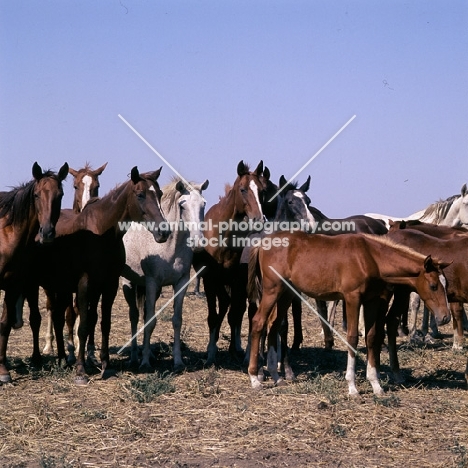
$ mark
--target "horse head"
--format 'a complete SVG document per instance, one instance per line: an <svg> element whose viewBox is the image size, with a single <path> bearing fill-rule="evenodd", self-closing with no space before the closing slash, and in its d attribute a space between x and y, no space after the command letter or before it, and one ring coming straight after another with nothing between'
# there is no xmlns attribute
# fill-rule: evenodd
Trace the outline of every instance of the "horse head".
<svg viewBox="0 0 468 468"><path fill-rule="evenodd" d="M250 171L248 166L241 160L237 167L237 172L238 176L232 188L235 195L235 207L237 214L244 215L250 220L255 221L263 221L264 218L261 204L264 196L264 187L260 179L263 173L263 161L261 161L253 172Z"/></svg>
<svg viewBox="0 0 468 468"><path fill-rule="evenodd" d="M421 298L427 306L434 314L436 321L439 326L450 322L451 316L450 310L447 298L447 293L446 289L447 281L442 270L450 265L453 262L441 262L434 260L429 254L424 261L424 268L417 279L416 288Z"/></svg>
<svg viewBox="0 0 468 468"><path fill-rule="evenodd" d="M53 241L55 237L55 227L60 215L63 193L62 182L68 174L69 168L67 162L61 167L57 174L50 171L44 172L36 161L32 168L32 173L35 180L34 189L34 204L37 217L39 224L39 230L38 239L40 243L49 243Z"/></svg>
<svg viewBox="0 0 468 468"><path fill-rule="evenodd" d="M73 184L75 192L74 199L73 208L75 212L81 212L91 198L98 197L100 184L99 183L99 177L107 166L107 162L96 170L91 169L91 168L87 162L83 169L76 170L70 167L68 172L74 177Z"/></svg>
<svg viewBox="0 0 468 468"><path fill-rule="evenodd" d="M458 217L458 225L461 225L467 227L468 225L468 190L466 182L462 187L461 190L461 195L459 213L457 219Z"/></svg>
<svg viewBox="0 0 468 468"><path fill-rule="evenodd" d="M209 182L207 179L203 184L193 184L188 186L181 180L179 180L176 185L176 189L180 194L178 201L180 215L180 219L183 223L185 228L188 228L190 243L193 251L201 251L203 248L200 241L204 236L201 228L204 217L204 210L207 202L201 193L208 188Z"/></svg>
<svg viewBox="0 0 468 468"><path fill-rule="evenodd" d="M157 181L161 171L162 167L158 171L143 173L141 175L136 166L131 169L132 196L130 201L127 202L129 213L132 220L146 223L148 229L150 229L156 242L160 243L165 242L170 234L167 221L161 209L161 202L162 192Z"/></svg>

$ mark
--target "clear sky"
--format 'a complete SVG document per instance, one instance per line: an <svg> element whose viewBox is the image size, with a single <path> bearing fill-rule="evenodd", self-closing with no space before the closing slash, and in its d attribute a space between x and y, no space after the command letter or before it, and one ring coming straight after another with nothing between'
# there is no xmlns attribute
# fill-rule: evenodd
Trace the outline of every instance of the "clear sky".
<svg viewBox="0 0 468 468"><path fill-rule="evenodd" d="M459 193L468 176L468 2L455 0L362 1L236 0L144 1L122 0L44 1L0 0L0 190L30 180L33 161L46 168L57 169L66 161L77 170L88 160L95 168L107 161L109 165L101 177L101 196L126 178L135 164L142 172L163 166L161 184L168 182L173 172L117 117L120 113L141 135L189 181L211 180L206 195L209 207L224 193L224 184L235 180L237 163L242 159L255 167L262 158L276 182L283 173L288 179L306 162L355 114L357 118L297 177L300 183L312 175L310 194L313 204L332 218L367 212L404 216L419 210L437 200ZM69 175L63 207L71 207L73 189Z"/></svg>

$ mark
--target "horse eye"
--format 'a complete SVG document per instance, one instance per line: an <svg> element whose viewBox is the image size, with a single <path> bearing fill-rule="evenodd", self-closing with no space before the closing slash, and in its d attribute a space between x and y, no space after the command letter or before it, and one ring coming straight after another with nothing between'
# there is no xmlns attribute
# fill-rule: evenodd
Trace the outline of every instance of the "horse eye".
<svg viewBox="0 0 468 468"><path fill-rule="evenodd" d="M240 189L241 193L247 193L247 189L243 188Z"/></svg>
<svg viewBox="0 0 468 468"><path fill-rule="evenodd" d="M433 291L437 291L437 284L432 284L431 286L430 284L430 289Z"/></svg>
<svg viewBox="0 0 468 468"><path fill-rule="evenodd" d="M74 185L74 189L77 190L78 190L78 186L76 185Z"/></svg>

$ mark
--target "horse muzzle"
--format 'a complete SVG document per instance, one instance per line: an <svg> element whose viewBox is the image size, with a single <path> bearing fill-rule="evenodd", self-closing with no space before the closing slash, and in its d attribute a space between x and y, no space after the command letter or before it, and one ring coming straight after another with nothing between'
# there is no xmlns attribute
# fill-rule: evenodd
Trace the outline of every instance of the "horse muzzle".
<svg viewBox="0 0 468 468"><path fill-rule="evenodd" d="M39 241L40 244L48 244L53 242L55 238L56 232L54 227L52 226L42 226L44 227L40 227L38 235L36 237L36 241Z"/></svg>
<svg viewBox="0 0 468 468"><path fill-rule="evenodd" d="M165 229L158 228L158 229L153 231L153 235L156 242L159 243L163 243L167 241L171 233L170 229Z"/></svg>

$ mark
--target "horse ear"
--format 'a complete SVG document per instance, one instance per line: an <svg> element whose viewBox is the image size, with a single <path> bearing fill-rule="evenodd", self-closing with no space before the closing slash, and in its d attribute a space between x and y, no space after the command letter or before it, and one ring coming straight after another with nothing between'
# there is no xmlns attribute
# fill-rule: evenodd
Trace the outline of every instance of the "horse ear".
<svg viewBox="0 0 468 468"><path fill-rule="evenodd" d="M425 258L424 263L424 267L426 272L428 273L436 270L436 268L432 259L431 255L429 255Z"/></svg>
<svg viewBox="0 0 468 468"><path fill-rule="evenodd" d="M279 184L280 188L281 188L287 184L287 180L285 179L284 175L281 175L279 180Z"/></svg>
<svg viewBox="0 0 468 468"><path fill-rule="evenodd" d="M468 192L467 185L466 183L462 186L461 190L461 194L463 198Z"/></svg>
<svg viewBox="0 0 468 468"><path fill-rule="evenodd" d="M175 187L177 191L182 192L185 190L185 186L182 180L179 180L176 185Z"/></svg>
<svg viewBox="0 0 468 468"><path fill-rule="evenodd" d="M102 166L97 169L93 171L92 171L95 176L98 176L102 174L102 173L105 169L108 163L107 161L106 163L102 165Z"/></svg>
<svg viewBox="0 0 468 468"><path fill-rule="evenodd" d="M59 180L62 181L66 178L69 172L69 168L68 163L65 162L63 166L60 169L58 173Z"/></svg>
<svg viewBox="0 0 468 468"><path fill-rule="evenodd" d="M162 165L159 169L151 173L151 180L152 178L156 182L159 177L162 169Z"/></svg>
<svg viewBox="0 0 468 468"><path fill-rule="evenodd" d="M264 169L263 168L263 161L262 159L253 173L254 175L258 176L262 175Z"/></svg>
<svg viewBox="0 0 468 468"><path fill-rule="evenodd" d="M263 173L264 178L268 181L268 179L269 181L271 176L269 168L265 166Z"/></svg>
<svg viewBox="0 0 468 468"><path fill-rule="evenodd" d="M203 191L207 189L209 185L209 181L208 179L202 184L201 189L201 191Z"/></svg>
<svg viewBox="0 0 468 468"><path fill-rule="evenodd" d="M407 224L405 220L403 220L400 222L399 229L405 229L407 228Z"/></svg>
<svg viewBox="0 0 468 468"><path fill-rule="evenodd" d="M307 192L309 190L310 186L311 176L309 175L308 179L306 181L299 189L300 191Z"/></svg>
<svg viewBox="0 0 468 468"><path fill-rule="evenodd" d="M139 172L137 166L134 166L131 171L131 179L134 184L138 183L141 180Z"/></svg>
<svg viewBox="0 0 468 468"><path fill-rule="evenodd" d="M237 168L237 172L238 176L241 176L247 173L247 169L242 159L238 164Z"/></svg>
<svg viewBox="0 0 468 468"><path fill-rule="evenodd" d="M437 264L439 268L443 270L444 269L451 265L454 262L452 261L448 262L438 262Z"/></svg>
<svg viewBox="0 0 468 468"><path fill-rule="evenodd" d="M77 177L78 173L79 172L74 169L70 167L69 168L69 175L70 173L73 177Z"/></svg>
<svg viewBox="0 0 468 468"><path fill-rule="evenodd" d="M38 181L43 177L43 173L42 169L38 163L36 161L33 165L32 170L32 174L34 178L37 182Z"/></svg>

